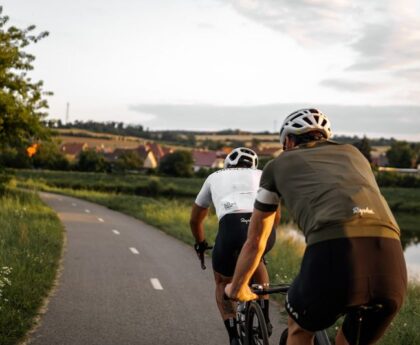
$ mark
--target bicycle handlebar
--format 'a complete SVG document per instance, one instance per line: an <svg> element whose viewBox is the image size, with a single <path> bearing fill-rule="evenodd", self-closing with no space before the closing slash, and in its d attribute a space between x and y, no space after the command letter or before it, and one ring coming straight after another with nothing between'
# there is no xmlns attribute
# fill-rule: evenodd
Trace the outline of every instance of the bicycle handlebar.
<svg viewBox="0 0 420 345"><path fill-rule="evenodd" d="M290 287L290 284L278 284L266 286L259 284L252 284L251 287L252 292L259 296L263 295L272 294L276 293L287 294L288 291ZM232 298L229 298L224 292L223 296L223 300L229 300Z"/></svg>
<svg viewBox="0 0 420 345"><path fill-rule="evenodd" d="M266 286L258 284L252 284L251 288L252 292L259 296L262 295L272 294L276 293L287 294L288 291L290 287L290 284L279 284Z"/></svg>

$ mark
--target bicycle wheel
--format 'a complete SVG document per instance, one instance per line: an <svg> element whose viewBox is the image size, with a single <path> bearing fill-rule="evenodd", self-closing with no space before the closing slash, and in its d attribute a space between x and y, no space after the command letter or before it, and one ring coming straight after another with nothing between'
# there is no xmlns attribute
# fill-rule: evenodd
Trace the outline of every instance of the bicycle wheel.
<svg viewBox="0 0 420 345"><path fill-rule="evenodd" d="M246 345L269 345L269 338L266 324L264 316L261 307L257 303L253 301L249 305L246 316Z"/></svg>
<svg viewBox="0 0 420 345"><path fill-rule="evenodd" d="M285 328L285 329L282 333L280 338L279 345L285 345L287 344L288 332L288 328Z"/></svg>

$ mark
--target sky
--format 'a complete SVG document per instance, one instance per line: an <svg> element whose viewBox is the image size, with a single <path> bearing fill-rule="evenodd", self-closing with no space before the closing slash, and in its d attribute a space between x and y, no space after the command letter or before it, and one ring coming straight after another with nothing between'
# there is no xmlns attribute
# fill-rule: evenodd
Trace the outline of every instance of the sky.
<svg viewBox="0 0 420 345"><path fill-rule="evenodd" d="M420 12L420 0L135 0L72 0L2 0L3 12L11 18L10 23L22 28L34 23L39 31L49 30L50 35L29 49L36 57L33 80L44 80L46 90L54 92L54 96L49 97L50 117L65 120L67 102L70 120L120 121L142 125L152 130L169 129L217 130L231 128L254 131L277 131L288 113L303 107L317 107L330 118L334 133L391 137L420 141Z"/></svg>

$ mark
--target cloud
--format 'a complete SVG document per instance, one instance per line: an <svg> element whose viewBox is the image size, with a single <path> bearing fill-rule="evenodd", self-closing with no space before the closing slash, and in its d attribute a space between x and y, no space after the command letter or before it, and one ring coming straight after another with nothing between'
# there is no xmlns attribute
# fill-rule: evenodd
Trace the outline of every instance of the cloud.
<svg viewBox="0 0 420 345"><path fill-rule="evenodd" d="M322 81L321 80L320 85L323 86L333 88L340 91L363 92L369 91L376 90L381 87L380 85L371 83L357 81L338 79L326 79Z"/></svg>
<svg viewBox="0 0 420 345"><path fill-rule="evenodd" d="M419 24L420 8L417 0L293 0L226 0L240 13L250 19L287 35L305 47L328 47L332 45L344 46L352 50L355 54L353 62L345 69L346 73L362 73L379 72L385 75L398 78L400 70L408 67L420 68L420 28ZM418 78L405 75L403 80L418 84Z"/></svg>
<svg viewBox="0 0 420 345"><path fill-rule="evenodd" d="M157 118L147 123L152 129L160 129L211 130L219 130L228 128L252 131L277 131L286 116L295 110L306 107L317 107L328 115L332 123L333 131L340 133L356 134L360 135L372 133L380 133L388 137L395 136L420 139L420 106L349 106L318 104L270 104L247 106L219 106L207 104L140 104L130 106L130 110L140 113L154 114Z"/></svg>
<svg viewBox="0 0 420 345"><path fill-rule="evenodd" d="M344 38L349 40L349 26L351 23L346 18L357 13L357 8L351 1L345 0L296 0L292 1L286 0L227 0L238 12L252 20L289 35L302 44L319 44L319 42L332 42Z"/></svg>

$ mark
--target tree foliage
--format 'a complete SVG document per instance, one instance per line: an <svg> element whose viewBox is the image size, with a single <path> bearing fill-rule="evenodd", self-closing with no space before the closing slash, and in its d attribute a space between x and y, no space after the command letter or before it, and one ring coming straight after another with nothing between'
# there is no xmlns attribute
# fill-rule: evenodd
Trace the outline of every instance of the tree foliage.
<svg viewBox="0 0 420 345"><path fill-rule="evenodd" d="M191 152L187 151L176 151L176 152L169 154L164 157L160 163L159 168L159 172L166 175L180 177L191 177L193 174L193 160Z"/></svg>
<svg viewBox="0 0 420 345"><path fill-rule="evenodd" d="M77 165L77 169L82 171L93 172L101 172L106 171L107 167L107 165L104 156L93 149L89 149L80 153L79 158Z"/></svg>
<svg viewBox="0 0 420 345"><path fill-rule="evenodd" d="M143 161L137 152L133 151L126 151L121 154L117 159L115 163L115 168L119 171L140 170L143 168Z"/></svg>
<svg viewBox="0 0 420 345"><path fill-rule="evenodd" d="M371 152L372 148L371 147L370 141L365 135L362 139L354 143L354 146L359 149L359 150L366 158L369 162L372 162Z"/></svg>
<svg viewBox="0 0 420 345"><path fill-rule="evenodd" d="M39 147L36 154L32 158L33 162L33 166L37 168L41 168L53 170L68 170L70 166L69 162L65 156L60 150L58 146L55 142L50 142L44 141Z"/></svg>
<svg viewBox="0 0 420 345"><path fill-rule="evenodd" d="M9 17L3 14L2 6L0 8L0 148L16 146L24 146L32 141L48 137L48 132L42 124L42 120L46 115L45 111L49 106L44 96L51 94L43 91L43 81L32 81L28 74L33 68L34 56L24 51L30 44L34 44L49 34L45 31L38 34L34 34L35 26L31 25L23 30L14 26L8 26Z"/></svg>
<svg viewBox="0 0 420 345"><path fill-rule="evenodd" d="M411 168L413 164L414 156L415 158L415 153L409 143L405 141L395 141L390 148L386 153L390 166L398 168Z"/></svg>

